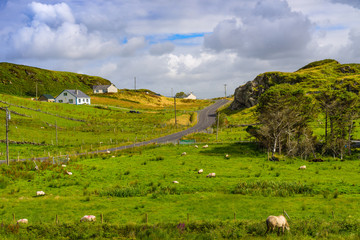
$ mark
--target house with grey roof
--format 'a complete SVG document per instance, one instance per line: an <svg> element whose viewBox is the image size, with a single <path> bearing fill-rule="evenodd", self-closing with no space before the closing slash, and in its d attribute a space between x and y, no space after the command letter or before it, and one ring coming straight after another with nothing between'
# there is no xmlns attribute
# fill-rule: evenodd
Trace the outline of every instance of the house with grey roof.
<svg viewBox="0 0 360 240"><path fill-rule="evenodd" d="M107 93L117 93L118 91L118 90L115 85L111 83L110 85L94 85L93 88L93 92L94 94Z"/></svg>
<svg viewBox="0 0 360 240"><path fill-rule="evenodd" d="M78 105L85 104L91 105L91 100L89 96L84 93L80 90L64 90L55 98L55 102L58 103L66 103Z"/></svg>

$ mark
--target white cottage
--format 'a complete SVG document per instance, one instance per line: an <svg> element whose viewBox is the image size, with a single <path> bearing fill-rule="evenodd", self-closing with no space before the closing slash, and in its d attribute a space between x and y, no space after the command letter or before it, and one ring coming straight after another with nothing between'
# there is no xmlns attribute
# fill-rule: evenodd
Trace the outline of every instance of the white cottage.
<svg viewBox="0 0 360 240"><path fill-rule="evenodd" d="M189 95L184 98L185 99L191 99L194 100L198 98L192 93L189 94Z"/></svg>
<svg viewBox="0 0 360 240"><path fill-rule="evenodd" d="M78 105L85 104L91 104L91 100L90 97L81 91L79 90L65 90L59 94L55 99L55 102L58 103L66 103Z"/></svg>
<svg viewBox="0 0 360 240"><path fill-rule="evenodd" d="M93 88L93 92L94 94L107 93L117 93L118 91L118 90L115 85L111 83L110 85L94 85Z"/></svg>

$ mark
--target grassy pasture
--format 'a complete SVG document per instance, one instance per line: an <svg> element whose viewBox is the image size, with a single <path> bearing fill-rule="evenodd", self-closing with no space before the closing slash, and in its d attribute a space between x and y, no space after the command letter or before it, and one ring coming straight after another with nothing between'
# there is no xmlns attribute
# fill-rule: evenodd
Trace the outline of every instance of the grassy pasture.
<svg viewBox="0 0 360 240"><path fill-rule="evenodd" d="M181 110L177 110L178 123L176 129L174 125L174 110L168 105L163 105L167 107L157 109L150 105L146 104L146 98L139 102L136 108L126 105L121 107L109 105L77 105L63 104L32 101L28 99L0 94L0 100L12 104L9 109L24 116L12 114L9 126L9 138L14 141L41 144L37 145L24 144L20 145L11 145L10 158L15 159L18 157L23 158L62 154L78 152L93 151L97 149L105 149L111 147L125 145L147 140L183 130L196 122L196 118L193 117L195 111L209 104L209 101L189 101L179 100L179 105ZM143 92L127 92L135 98L142 98ZM5 152L5 145L0 143L0 152ZM5 139L5 129L0 134L0 139ZM0 119L0 124L5 125L5 116ZM140 113L128 113L134 109ZM146 96L149 98L158 98L158 96ZM165 97L165 101L169 102ZM119 100L118 104L122 104Z"/></svg>
<svg viewBox="0 0 360 240"><path fill-rule="evenodd" d="M208 148L195 148L191 145L178 145L150 146L119 152L115 155L100 155L86 158L80 157L70 160L66 167L73 175L66 175L63 167L42 162L39 172L32 170L34 166L32 162L1 166L0 193L1 198L0 213L1 222L11 223L13 213L17 218L28 218L34 228L39 228L39 223L52 224L57 214L61 225L71 225L75 228L83 228L76 224L83 215L90 214L96 215L99 221L100 213L104 213L104 222L110 226L143 226L147 213L150 226L158 224L169 225L162 233L153 233L159 235L180 237L176 227L183 222L189 227L184 231L192 237L204 232L190 229L190 225L194 224L193 228L200 228L204 223L208 228L204 234L212 233L215 237L225 229L241 232L243 237L263 236L265 229L264 221L268 215L281 214L284 208L291 217L292 237L316 237L316 233L326 231L338 237L359 236L359 225L360 162L356 153L352 158L341 162L330 158L321 163L312 163L297 159L283 159L279 162L268 162L266 155L257 149L256 145L250 144L210 144ZM313 225L307 233L302 230L303 224L310 221L323 223ZM327 228L329 224L338 224L338 231L333 232ZM43 197L36 197L35 192L42 189L47 194ZM205 178L209 172L216 172L216 178ZM303 171L298 170L299 165L306 165L307 169ZM240 231L237 224L242 223L244 229ZM225 153L231 154L229 160L224 157ZM196 173L201 168L205 170L203 174ZM186 152L186 156L181 156L181 152ZM233 222L235 212L237 221ZM210 230L215 222L214 231ZM186 223L188 215L190 223ZM175 180L180 183L174 185Z"/></svg>

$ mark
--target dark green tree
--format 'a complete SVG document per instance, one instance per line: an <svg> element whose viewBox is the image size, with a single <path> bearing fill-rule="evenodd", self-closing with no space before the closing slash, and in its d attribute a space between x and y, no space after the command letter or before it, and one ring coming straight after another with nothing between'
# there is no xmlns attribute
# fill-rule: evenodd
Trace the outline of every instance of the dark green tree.
<svg viewBox="0 0 360 240"><path fill-rule="evenodd" d="M314 148L314 143L315 139L312 135L312 131L308 128L308 123L313 119L314 107L312 100L309 96L305 95L304 91L294 86L287 84L283 84L269 89L259 98L259 102L256 110L258 120L260 123L260 127L256 129L252 129L250 132L272 152L272 158L277 151L281 154L284 150L288 156L292 156L305 154L306 155L310 152L315 153Z"/></svg>
<svg viewBox="0 0 360 240"><path fill-rule="evenodd" d="M178 98L184 98L188 95L183 92L179 92L175 94L175 97Z"/></svg>

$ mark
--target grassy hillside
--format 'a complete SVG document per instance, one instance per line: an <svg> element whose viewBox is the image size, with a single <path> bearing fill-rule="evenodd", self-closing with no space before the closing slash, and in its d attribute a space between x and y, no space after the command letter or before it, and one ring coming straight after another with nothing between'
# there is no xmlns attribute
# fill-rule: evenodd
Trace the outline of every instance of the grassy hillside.
<svg viewBox="0 0 360 240"><path fill-rule="evenodd" d="M321 61L313 62L301 68L297 71L292 73L280 72L272 72L264 73L269 79L270 86L284 83L295 84L299 86L308 92L315 91L319 91L326 90L331 84L335 84L342 87L358 92L360 89L360 64L341 64L335 60L327 59Z"/></svg>
<svg viewBox="0 0 360 240"><path fill-rule="evenodd" d="M97 104L105 106L112 106L129 108L134 109L145 109L149 110L153 109L157 110L162 109L174 109L174 99L162 96L159 95L149 90L145 89L135 90L123 89L119 89L117 94L112 93L110 94L95 94L91 95L91 101L93 104ZM176 106L178 110L198 110L210 104L212 102L208 100L196 100L176 98Z"/></svg>
<svg viewBox="0 0 360 240"><path fill-rule="evenodd" d="M42 94L50 94L55 97L65 89L79 89L86 93L92 93L92 85L106 85L111 83L107 80L100 77L91 76L80 74L47 70L33 67L2 62L4 63L0 63L0 93L21 96L27 96L36 97L36 84L38 89L38 97Z"/></svg>
<svg viewBox="0 0 360 240"><path fill-rule="evenodd" d="M196 119L195 111L209 104L211 101L194 101L184 102L178 101L181 108L177 111L178 125L174 127L174 110L170 100L155 95L145 94L147 98L143 98L142 92L130 92L131 97L121 100L114 99L112 95L94 96L94 102L100 102L104 105L95 104L89 105L78 105L32 101L28 98L0 94L0 107L9 106L5 103L11 104L8 110L12 111L9 127L9 139L21 144L10 144L10 159L16 159L18 155L22 158L37 157L51 155L56 155L74 152L82 152L130 144L155 138L183 130L195 123ZM152 101L157 101L159 98L162 103L167 103L161 108L154 108ZM0 155L5 152L5 144L0 142ZM0 131L0 140L5 141L5 131ZM5 118L0 117L0 124L5 125ZM131 110L137 110L138 114L130 113ZM121 93L117 96L124 97Z"/></svg>

